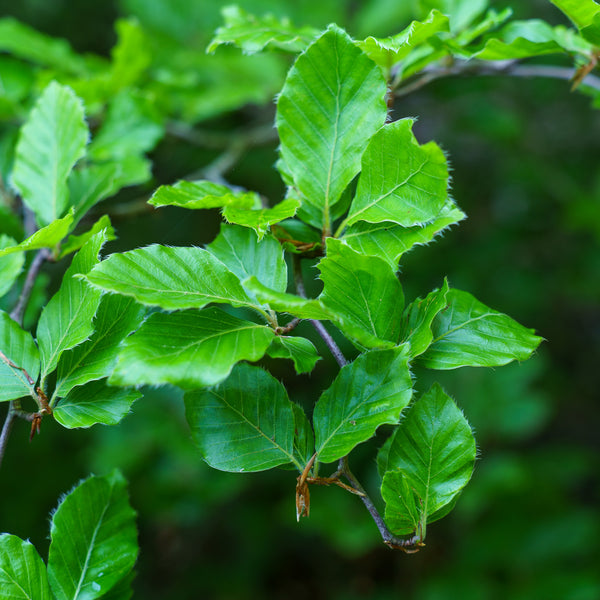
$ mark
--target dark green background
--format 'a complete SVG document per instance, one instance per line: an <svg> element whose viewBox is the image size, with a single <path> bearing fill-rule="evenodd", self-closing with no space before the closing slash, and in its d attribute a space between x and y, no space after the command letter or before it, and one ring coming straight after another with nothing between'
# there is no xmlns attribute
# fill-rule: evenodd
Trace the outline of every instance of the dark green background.
<svg viewBox="0 0 600 600"><path fill-rule="evenodd" d="M150 390L120 426L69 432L46 420L41 435L29 445L27 423L16 424L0 476L0 529L32 540L45 557L49 514L61 494L90 472L103 474L118 466L129 479L132 503L139 513L141 551L135 598L296 599L482 599L597 600L600 596L599 370L600 360L600 174L598 170L600 115L587 97L569 91L568 81L482 77L440 80L395 102L394 117L418 116L415 131L421 143L433 139L446 150L453 169L453 195L469 218L430 247L414 249L402 263L402 280L407 298L423 295L448 277L451 285L472 292L477 298L534 329L547 340L530 361L493 370L466 369L435 373L417 373L419 391L427 389L434 375L455 398L476 430L480 455L473 479L450 516L428 528L427 548L412 557L385 549L361 502L339 489L313 489L311 517L296 525L294 510L295 475L285 470L245 476L215 472L204 465L191 444L178 390ZM113 20L134 13L152 33L203 47L218 24L221 2L138 0L116 2L33 0L1 4L0 16L12 15L48 34L66 37L77 51L108 54L114 42ZM144 189L129 190L107 206L120 237L109 250L129 249L145 243L200 244L210 242L218 227L217 215L150 209L123 216L118 207L140 207L149 190L200 169L219 154L168 135L153 153L155 181ZM334 20L356 36L392 34L405 26L411 17L411 2L316 0L278 1L252 0L240 4L259 15L268 9L319 28ZM274 169L276 142L251 148L227 175L229 181L277 199L283 191ZM332 361L321 361L312 375L300 377L274 362L275 375L285 379L294 400L314 401L336 371ZM214 117L197 125L204 130L230 132L251 124L272 122L275 107L271 101ZM518 17L540 17L559 24L564 18L549 2L512 3ZM352 463L368 488L373 486L374 456L361 447ZM282 72L290 59L282 58Z"/></svg>

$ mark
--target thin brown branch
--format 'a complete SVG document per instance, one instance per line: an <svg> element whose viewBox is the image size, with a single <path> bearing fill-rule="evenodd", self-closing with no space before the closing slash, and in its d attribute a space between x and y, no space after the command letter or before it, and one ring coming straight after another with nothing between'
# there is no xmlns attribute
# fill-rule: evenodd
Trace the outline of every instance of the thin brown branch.
<svg viewBox="0 0 600 600"><path fill-rule="evenodd" d="M48 249L44 248L38 251L30 266L20 295L17 303L10 314L10 317L20 325L22 324L24 314L32 292L35 281L44 262L49 256Z"/></svg>

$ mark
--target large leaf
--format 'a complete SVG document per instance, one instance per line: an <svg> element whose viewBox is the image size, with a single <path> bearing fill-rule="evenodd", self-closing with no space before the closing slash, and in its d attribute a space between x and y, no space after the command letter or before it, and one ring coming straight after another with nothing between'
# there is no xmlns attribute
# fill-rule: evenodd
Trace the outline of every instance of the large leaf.
<svg viewBox="0 0 600 600"><path fill-rule="evenodd" d="M139 330L127 339L110 382L120 385L164 384L169 383L187 388L215 385L227 377L236 363L241 360L257 361L264 355L274 336L274 331L266 326L237 318L215 307L211 307L201 311L191 310L171 314L153 313Z"/></svg>
<svg viewBox="0 0 600 600"><path fill-rule="evenodd" d="M378 257L361 255L339 240L331 238L327 240L327 256L319 262L320 277L324 284L323 292L319 298L323 305L333 313L332 320L341 328L343 332L367 347L381 347L394 345L398 339L401 317L404 306L404 298L401 284L386 262Z"/></svg>
<svg viewBox="0 0 600 600"><path fill-rule="evenodd" d="M5 599L40 600L53 600L49 585L45 565L35 548L29 541L24 541L16 536L7 534L0 534L0 589Z"/></svg>
<svg viewBox="0 0 600 600"><path fill-rule="evenodd" d="M597 47L600 47L600 5L593 0L549 0L555 5L575 24L584 38Z"/></svg>
<svg viewBox="0 0 600 600"><path fill-rule="evenodd" d="M59 260L83 247L92 237L101 231L105 229L106 241L108 242L116 239L116 235L111 223L109 216L105 214L96 221L89 230L79 235L71 234L61 246L58 258Z"/></svg>
<svg viewBox="0 0 600 600"><path fill-rule="evenodd" d="M135 513L129 504L125 479L117 472L104 477L91 477L81 483L63 499L53 516L51 524L51 540L48 562L48 576L52 590L57 599L74 600L93 600L101 597L128 575L135 563L138 551Z"/></svg>
<svg viewBox="0 0 600 600"><path fill-rule="evenodd" d="M240 363L223 383L213 388L190 392L185 395L186 416L191 428L193 439L207 463L214 468L226 471L237 472L266 470L292 461L300 468L294 455L294 410L283 385L268 373L259 368Z"/></svg>
<svg viewBox="0 0 600 600"><path fill-rule="evenodd" d="M318 31L310 27L294 27L287 18L279 19L270 14L264 16L260 18L246 12L238 6L232 5L221 9L225 24L217 29L215 36L207 48L207 52L214 52L219 45L226 44L234 44L248 54L253 54L262 50L266 47L275 48L294 53L304 50L313 39L318 35Z"/></svg>
<svg viewBox="0 0 600 600"><path fill-rule="evenodd" d="M269 288L279 292L285 292L287 285L287 269L281 246L277 240L269 235L259 241L257 234L251 229L239 226L230 226L222 224L219 234L212 243L205 248L242 281L253 276L262 284Z"/></svg>
<svg viewBox="0 0 600 600"><path fill-rule="evenodd" d="M109 376L119 353L121 341L130 333L138 327L142 321L145 311L140 305L130 298L122 296L106 294L101 301L94 322L94 331L90 338L74 348L63 353L58 364L56 387L53 397L64 397L73 387L82 385L90 381L101 379Z"/></svg>
<svg viewBox="0 0 600 600"><path fill-rule="evenodd" d="M373 436L377 428L384 423L393 424L397 423L403 410L410 401L412 394L412 383L408 365L409 355L407 346L400 346L392 349L371 351L361 355L352 363L342 368L332 384L321 396L316 404L313 417L316 439L316 446L319 462L331 462L345 456L357 445Z"/></svg>
<svg viewBox="0 0 600 600"><path fill-rule="evenodd" d="M373 136L362 158L362 169L358 184L356 195L351 205L346 225L351 225L360 221L375 223L387 221L406 227L427 223L437 217L448 198L448 169L445 157L441 149L433 141L420 146L412 133L413 119L401 119L385 126Z"/></svg>
<svg viewBox="0 0 600 600"><path fill-rule="evenodd" d="M254 306L235 275L226 266L207 250L195 247L170 247L158 245L152 245L147 247L112 255L93 269L87 276L87 280L96 288L133 297L142 304L159 306L168 310L191 308L201 308L212 302L221 303L228 303L234 306Z"/></svg>
<svg viewBox="0 0 600 600"><path fill-rule="evenodd" d="M93 332L92 322L101 298L101 292L87 285L78 275L85 274L99 261L98 254L106 238L105 229L92 237L75 256L70 267L65 274L58 292L54 295L42 311L37 328L37 337L42 363L42 381L55 369L62 353L85 341Z"/></svg>
<svg viewBox="0 0 600 600"><path fill-rule="evenodd" d="M403 227L386 221L379 223L368 223L364 221L360 221L346 229L342 238L352 248L358 252L383 258L395 271L398 267L398 263L401 256L416 245L424 245L432 241L436 235L451 225L461 221L466 216L452 201L448 201L433 221L423 226Z"/></svg>
<svg viewBox="0 0 600 600"><path fill-rule="evenodd" d="M28 207L33 210L40 225L47 224L64 215L69 206L69 195L67 183L68 176L75 163L84 155L89 133L84 118L84 111L82 103L68 87L52 82L47 86L31 112L27 121L23 126L17 146L12 176L12 181L19 191Z"/></svg>
<svg viewBox="0 0 600 600"><path fill-rule="evenodd" d="M0 234L0 298L6 294L11 288L19 276L22 270L25 260L23 253L17 253L10 256L3 256L1 252L3 249L13 247L17 245L16 240L9 236L4 234Z"/></svg>
<svg viewBox="0 0 600 600"><path fill-rule="evenodd" d="M22 329L7 313L0 311L0 361L0 401L10 400L34 394L34 385L37 380L40 370L40 362L38 350L30 334Z"/></svg>
<svg viewBox="0 0 600 600"><path fill-rule="evenodd" d="M499 366L515 360L526 360L543 340L534 334L533 330L525 328L511 318L484 305L467 292L451 289L446 296L447 307L438 312L432 323L431 329L433 336L433 342L419 360L420 364L429 368L440 369L452 369L463 366Z"/></svg>
<svg viewBox="0 0 600 600"><path fill-rule="evenodd" d="M340 199L344 190L360 170L360 157L370 137L384 123L387 111L385 102L386 84L381 70L355 45L345 32L334 26L330 28L299 57L288 75L277 104L277 126L281 140L280 153L304 201L298 215L316 228L329 230L332 220L332 208Z"/></svg>
<svg viewBox="0 0 600 600"><path fill-rule="evenodd" d="M133 402L141 397L142 393L136 390L109 387L104 380L89 382L70 391L53 410L54 417L62 425L67 428L86 428L98 423L109 425L114 425L121 421L128 413Z"/></svg>
<svg viewBox="0 0 600 600"><path fill-rule="evenodd" d="M386 472L382 485L382 494L386 504L385 518L390 529L397 534L417 533L422 541L425 537L427 523L445 515L444 508L452 502L468 482L472 474L476 453L476 444L471 430L461 411L439 385L435 385L414 404L394 434L387 457Z"/></svg>
<svg viewBox="0 0 600 600"><path fill-rule="evenodd" d="M310 340L302 337L282 336L276 336L267 351L268 355L274 358L287 358L293 361L295 369L298 374L311 372L320 357L316 349Z"/></svg>

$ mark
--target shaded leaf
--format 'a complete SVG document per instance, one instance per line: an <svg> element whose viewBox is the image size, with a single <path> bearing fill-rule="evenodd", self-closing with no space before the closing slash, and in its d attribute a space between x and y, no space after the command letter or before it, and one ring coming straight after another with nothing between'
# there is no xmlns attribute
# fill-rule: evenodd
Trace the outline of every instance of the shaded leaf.
<svg viewBox="0 0 600 600"><path fill-rule="evenodd" d="M6 248L16 247L17 243L15 239L7 235L0 233L0 298L6 294L12 287L22 271L25 260L23 253L17 253L7 256L2 256L1 251Z"/></svg>
<svg viewBox="0 0 600 600"><path fill-rule="evenodd" d="M126 19L118 19L115 24L115 28L117 35L117 42L111 52L112 62L110 72L110 87L116 91L134 85L140 78L151 64L152 58L150 43L140 23L134 17Z"/></svg>
<svg viewBox="0 0 600 600"><path fill-rule="evenodd" d="M51 528L51 539L48 562L48 576L53 593L58 598L85 600L100 598L129 574L136 561L138 550L135 514L129 503L125 480L120 473L116 472L104 477L92 476L81 483L62 500L52 517Z"/></svg>
<svg viewBox="0 0 600 600"><path fill-rule="evenodd" d="M313 429L303 409L297 404L292 402L292 407L294 415L294 455L296 459L295 463L301 467L305 466L309 462L315 451L315 442Z"/></svg>
<svg viewBox="0 0 600 600"><path fill-rule="evenodd" d="M294 430L295 424L293 404L289 400L285 389L280 382L260 368L244 364L236 366L229 377L216 387L185 393L186 416L191 428L193 439L207 463L215 469L236 472L265 470L290 462L298 463L294 454Z"/></svg>
<svg viewBox="0 0 600 600"><path fill-rule="evenodd" d="M375 350L362 354L352 363L343 367L331 385L321 396L315 406L313 418L318 456L320 462L331 462L347 455L356 445L371 438L379 426L385 423L394 424L398 422L402 411L410 401L412 394L412 382L408 365L409 355L407 346L401 346L388 350Z"/></svg>
<svg viewBox="0 0 600 600"><path fill-rule="evenodd" d="M12 182L19 191L25 203L36 215L39 225L45 225L64 215L69 206L68 176L75 163L84 155L89 133L84 117L84 109L81 101L69 87L52 82L46 88L36 103L21 131L17 145L12 176Z"/></svg>
<svg viewBox="0 0 600 600"><path fill-rule="evenodd" d="M42 364L42 383L49 373L55 369L62 353L85 341L93 332L92 322L100 302L101 292L89 286L77 276L89 272L93 265L97 264L99 251L106 238L104 230L92 237L75 256L70 267L64 275L60 288L43 309L37 326L37 338Z"/></svg>
<svg viewBox="0 0 600 600"><path fill-rule="evenodd" d="M53 415L60 424L69 429L76 428L86 428L98 423L109 425L116 425L127 415L134 401L142 396L141 391L112 387L108 386L105 380L96 380L82 385L71 390L54 408Z"/></svg>
<svg viewBox="0 0 600 600"><path fill-rule="evenodd" d="M304 50L308 45L318 34L318 30L308 27L294 27L288 18L279 19L271 14L260 17L249 14L238 6L233 5L222 8L222 14L225 22L224 26L218 28L214 37L207 48L207 52L213 53L220 44L232 44L240 48L247 54L253 54L261 51L267 47L274 48L294 53Z"/></svg>
<svg viewBox="0 0 600 600"><path fill-rule="evenodd" d="M333 315L331 319L343 332L367 347L382 347L394 345L398 339L401 317L404 306L404 298L401 284L386 262L378 257L361 255L339 240L328 238L327 243L327 255L318 265L324 285L323 293L318 297L322 303Z"/></svg>
<svg viewBox="0 0 600 600"><path fill-rule="evenodd" d="M281 336L276 336L273 340L267 351L268 355L274 358L280 358L291 359L294 364L295 370L298 374L311 372L317 361L321 358L311 341L303 337Z"/></svg>
<svg viewBox="0 0 600 600"><path fill-rule="evenodd" d="M380 69L356 46L345 32L331 25L328 30L301 55L289 72L282 91L278 98L276 122L281 141L280 152L295 185L303 197L303 203L298 213L301 219L320 229L330 229L332 208L340 199L344 190L360 170L360 157L370 137L384 123L387 111L385 102L386 84Z"/></svg>
<svg viewBox="0 0 600 600"><path fill-rule="evenodd" d="M461 411L437 383L413 405L394 434L387 458L387 471L382 482L382 494L386 504L385 519L391 530L398 534L417 533L421 540L425 539L427 523L447 514L442 509L454 500L471 478L476 454L476 447L472 432Z"/></svg>
<svg viewBox="0 0 600 600"><path fill-rule="evenodd" d="M159 306L168 310L191 308L201 308L212 302L221 303L228 303L234 306L253 306L252 302L233 273L207 250L195 247L170 247L158 245L152 245L147 247L112 255L95 267L86 277L87 281L97 288L111 292L134 297L140 304Z"/></svg>
<svg viewBox="0 0 600 600"><path fill-rule="evenodd" d="M187 389L217 384L227 377L236 363L241 360L257 361L264 355L275 333L266 326L237 318L215 307L211 307L201 311L191 310L171 314L153 313L133 335L126 339L117 364L110 380L111 384L124 385L154 385L170 383Z"/></svg>
<svg viewBox="0 0 600 600"><path fill-rule="evenodd" d="M71 173L68 179L68 184L71 205L74 207L75 213L74 223L78 223L91 208L99 202L113 195L117 190L118 186L116 182L122 170L120 165L115 162L101 165L93 165L75 169Z"/></svg>
<svg viewBox="0 0 600 600"><path fill-rule="evenodd" d="M436 218L447 201L448 195L448 170L444 154L438 146L432 142L419 146L412 132L413 119L402 119L384 126L371 139L362 158L362 168L355 197L351 205L346 225L351 225L360 221L374 223L388 221L407 227L426 223Z"/></svg>
<svg viewBox="0 0 600 600"><path fill-rule="evenodd" d="M89 339L74 348L63 353L58 363L57 378L54 397L64 397L73 387L82 385L90 381L101 379L110 375L117 358L122 340L140 325L146 310L130 298L116 295L106 295L102 298L93 323L94 332Z"/></svg>
<svg viewBox="0 0 600 600"><path fill-rule="evenodd" d="M5 599L42 600L53 600L51 593L46 572L46 566L33 545L28 541L24 541L16 536L7 534L0 534L0 588Z"/></svg>
<svg viewBox="0 0 600 600"><path fill-rule="evenodd" d="M34 394L34 385L29 381L27 374L36 383L40 370L40 364L39 353L31 335L25 331L3 311L0 311L0 357L0 401L11 400Z"/></svg>
<svg viewBox="0 0 600 600"><path fill-rule="evenodd" d="M542 338L534 335L533 330L525 328L508 316L487 307L467 292L451 289L446 296L447 307L438 313L432 323L433 342L418 361L425 367L437 369L452 369L463 366L499 366L515 360L526 360L541 342Z"/></svg>

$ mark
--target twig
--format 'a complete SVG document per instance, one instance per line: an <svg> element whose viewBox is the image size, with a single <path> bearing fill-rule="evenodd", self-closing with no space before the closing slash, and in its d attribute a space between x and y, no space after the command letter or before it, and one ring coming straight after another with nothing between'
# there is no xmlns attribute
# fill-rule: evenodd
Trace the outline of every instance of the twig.
<svg viewBox="0 0 600 600"><path fill-rule="evenodd" d="M3 459L10 434L15 421L17 417L14 401L9 402L8 412L0 435L0 466L1 466Z"/></svg>
<svg viewBox="0 0 600 600"><path fill-rule="evenodd" d="M38 251L31 264L28 272L20 295L16 305L10 314L10 317L17 323L22 324L24 313L30 298L36 278L43 263L49 257L48 249L44 248Z"/></svg>

